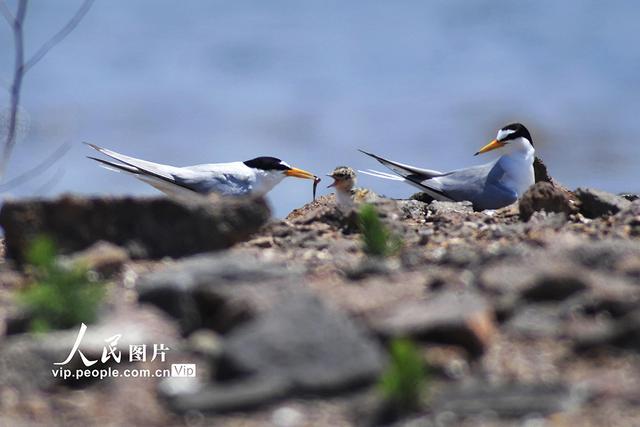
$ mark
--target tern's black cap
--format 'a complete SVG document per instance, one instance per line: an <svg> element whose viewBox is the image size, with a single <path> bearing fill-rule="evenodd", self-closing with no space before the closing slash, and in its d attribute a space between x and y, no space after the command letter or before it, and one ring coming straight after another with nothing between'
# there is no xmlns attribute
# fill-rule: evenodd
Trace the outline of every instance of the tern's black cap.
<svg viewBox="0 0 640 427"><path fill-rule="evenodd" d="M268 171L275 170L279 170L284 171L292 168L289 166L280 159L273 157L264 157L259 157L249 160L242 162L247 166L252 168L264 170Z"/></svg>
<svg viewBox="0 0 640 427"><path fill-rule="evenodd" d="M530 133L526 127L520 123L513 123L503 127L501 130L510 131L508 130L514 131L509 134L501 140L503 142L515 139L521 137L526 138L531 144L533 147L533 141Z"/></svg>

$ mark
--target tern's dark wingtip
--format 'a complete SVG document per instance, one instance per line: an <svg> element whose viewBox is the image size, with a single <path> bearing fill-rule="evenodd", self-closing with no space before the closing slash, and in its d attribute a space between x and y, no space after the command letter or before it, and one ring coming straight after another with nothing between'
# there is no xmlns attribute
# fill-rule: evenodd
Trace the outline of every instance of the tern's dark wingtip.
<svg viewBox="0 0 640 427"><path fill-rule="evenodd" d="M82 143L94 149L99 150L100 150L101 147L98 146L92 143L91 143L84 141Z"/></svg>

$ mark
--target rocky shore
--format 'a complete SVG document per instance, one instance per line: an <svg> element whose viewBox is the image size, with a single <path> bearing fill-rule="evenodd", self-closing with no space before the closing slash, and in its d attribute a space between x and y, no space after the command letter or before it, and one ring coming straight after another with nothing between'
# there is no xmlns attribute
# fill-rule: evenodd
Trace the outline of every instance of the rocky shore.
<svg viewBox="0 0 640 427"><path fill-rule="evenodd" d="M384 225L403 243L397 253L382 258L365 254L357 217L337 211L333 196L323 196L279 220L269 219L268 207L263 200L220 201L207 207L185 208L164 199L85 199L72 197L4 202L0 217L5 236L0 281L0 425L328 426L367 425L427 426L526 425L634 426L640 424L640 209L640 200L632 195L620 196L589 189L569 191L547 179L532 186L519 203L496 211L474 212L469 203L429 202L418 196L407 201L378 197L374 204ZM173 363L195 363L198 375L188 378L119 378L64 380L51 375L52 364L65 359L78 334L78 327L36 335L25 330L29 314L17 308L16 293L30 282L29 267L24 265L27 241L43 233L57 242L60 261L80 260L107 284L106 298L96 323L90 324L79 348L88 359L100 359L107 338L120 333L121 368L129 366L129 345L161 343L170 348L166 361L135 362L135 368L162 369ZM416 343L429 372L425 399L417 409L400 413L385 409L378 382L389 363L389 343L400 336ZM78 356L69 365L82 368ZM113 361L95 366L116 367Z"/></svg>

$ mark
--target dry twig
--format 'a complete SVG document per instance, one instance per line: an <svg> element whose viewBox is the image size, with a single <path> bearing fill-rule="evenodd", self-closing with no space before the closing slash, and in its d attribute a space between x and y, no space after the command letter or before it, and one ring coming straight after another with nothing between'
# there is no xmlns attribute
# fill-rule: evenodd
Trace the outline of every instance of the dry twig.
<svg viewBox="0 0 640 427"><path fill-rule="evenodd" d="M16 143L18 114L22 82L26 73L36 64L54 47L58 44L74 30L92 6L95 0L84 0L74 15L61 29L42 45L29 59L25 61L23 24L26 16L28 0L18 0L15 17L11 12L4 0L0 0L0 12L11 27L14 39L14 69L13 80L10 87L10 107L8 129L0 161L0 183L3 179L13 150ZM46 162L49 158L40 164L50 168L52 163ZM28 176L33 175L33 169L27 172ZM26 175L22 174L19 178Z"/></svg>
<svg viewBox="0 0 640 427"><path fill-rule="evenodd" d="M66 143L61 145L53 152L38 164L26 171L8 181L3 184L0 184L0 193L2 193L19 186L40 175L43 173L53 165L69 151L71 147L71 143Z"/></svg>

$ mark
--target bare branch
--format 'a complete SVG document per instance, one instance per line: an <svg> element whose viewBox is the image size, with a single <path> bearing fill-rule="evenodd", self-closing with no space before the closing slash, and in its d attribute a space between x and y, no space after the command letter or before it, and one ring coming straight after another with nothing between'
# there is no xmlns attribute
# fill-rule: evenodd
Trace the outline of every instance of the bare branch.
<svg viewBox="0 0 640 427"><path fill-rule="evenodd" d="M45 56L48 52L70 34L74 30L84 17L91 7L95 0L85 0L81 5L74 15L61 30L60 30L39 48L33 56L24 64L23 70L24 74L28 71Z"/></svg>
<svg viewBox="0 0 640 427"><path fill-rule="evenodd" d="M44 159L38 164L32 168L24 172L10 180L0 186L0 193L5 192L21 185L38 176L46 171L63 157L71 148L72 144L68 142L60 145L53 153Z"/></svg>
<svg viewBox="0 0 640 427"><path fill-rule="evenodd" d="M26 0L19 0L18 3L16 14L12 22L13 28L22 31L22 27L26 13L28 1Z"/></svg>
<svg viewBox="0 0 640 427"><path fill-rule="evenodd" d="M16 15L12 23L12 28L14 36L14 47L15 51L14 70L14 77L10 92L10 111L8 131L4 146L2 157L0 159L0 183L4 175L7 164L16 141L16 135L17 119L22 81L24 74L23 68L24 64L24 53L23 24L27 8L27 0L19 0Z"/></svg>
<svg viewBox="0 0 640 427"><path fill-rule="evenodd" d="M26 72L36 64L54 47L59 43L72 31L76 28L93 4L95 0L84 0L77 11L64 27L40 47L30 59L25 62L24 53L24 45L23 24L27 8L28 0L19 0L15 17L11 13L4 0L0 0L0 11L9 22L13 31L15 50L15 61L13 81L10 88L10 112L8 130L0 162L0 182L2 182L11 154L16 143L17 119L18 110L20 105L20 97L22 81Z"/></svg>
<svg viewBox="0 0 640 427"><path fill-rule="evenodd" d="M61 180L64 176L66 172L64 168L58 168L54 174L43 184L33 192L36 196L48 194Z"/></svg>
<svg viewBox="0 0 640 427"><path fill-rule="evenodd" d="M14 18L9 8L4 0L0 0L0 13L2 14L9 24L9 25L13 27L14 23Z"/></svg>

